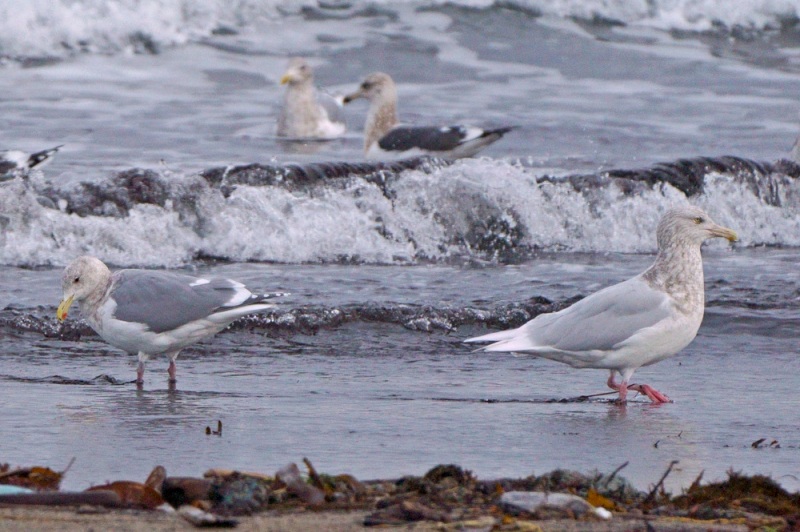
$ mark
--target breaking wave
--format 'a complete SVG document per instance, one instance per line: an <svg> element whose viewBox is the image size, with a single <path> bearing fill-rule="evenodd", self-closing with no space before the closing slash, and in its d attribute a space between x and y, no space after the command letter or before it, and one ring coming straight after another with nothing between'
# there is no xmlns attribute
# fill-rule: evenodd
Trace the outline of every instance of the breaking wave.
<svg viewBox="0 0 800 532"><path fill-rule="evenodd" d="M0 0L0 58L21 60L32 65L80 53L157 53L163 48L214 38L258 32L266 25L288 16L311 13L315 17L347 18L369 15L374 8L389 9L391 5L383 0L372 2L361 0L304 1L290 0L243 0L236 2L221 0L29 0L25 2ZM722 0L638 0L619 2L600 0L462 0L454 1L429 0L407 2L420 8L445 4L484 9L512 7L535 14L578 19L594 23L649 26L661 29L700 32L772 31L795 27L800 16L800 6L792 0L739 0L733 3Z"/></svg>
<svg viewBox="0 0 800 532"><path fill-rule="evenodd" d="M211 169L191 176L135 168L112 176L108 180L57 186L35 175L0 185L0 259L5 266L63 266L78 255L89 253L117 266L176 267L204 257L236 262L319 263L339 262L383 264L460 260L519 261L538 251L605 252L649 252L655 249L654 229L662 213L671 206L690 203L703 207L720 223L735 228L741 236L740 246L800 246L800 166L790 161L763 163L736 157L684 159L637 170L616 170L588 175L548 176L522 165L487 159L463 160L453 164L420 158L393 164L343 163L278 166L254 165Z"/></svg>

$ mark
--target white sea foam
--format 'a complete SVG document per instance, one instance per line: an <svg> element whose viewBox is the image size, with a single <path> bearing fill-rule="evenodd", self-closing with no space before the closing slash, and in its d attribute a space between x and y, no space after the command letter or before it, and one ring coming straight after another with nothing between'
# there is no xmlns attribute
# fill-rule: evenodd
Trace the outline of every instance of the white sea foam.
<svg viewBox="0 0 800 532"><path fill-rule="evenodd" d="M9 57L62 56L77 52L112 53L141 51L149 48L179 45L205 38L224 28L246 33L260 30L265 22L296 13L303 6L317 6L316 2L304 0L242 0L235 2L223 0L68 0L0 0L0 55ZM516 4L551 16L590 19L599 17L632 25L642 25L663 29L708 30L718 23L728 27L739 26L759 30L780 27L782 21L800 18L800 5L793 0L632 0L511 0ZM493 6L497 0L448 0L446 3L486 8ZM353 8L374 3L398 7L398 2L355 0L349 4ZM400 3L408 5L435 5L445 3L441 0L412 0Z"/></svg>
<svg viewBox="0 0 800 532"><path fill-rule="evenodd" d="M368 263L439 261L459 256L491 257L494 251L524 252L533 249L591 252L650 252L655 249L654 228L662 213L670 206L692 202L704 208L719 222L736 229L741 236L740 246L773 245L800 246L800 184L790 178L781 184L780 206L764 204L746 185L728 175L707 175L704 193L690 199L667 183L629 195L614 185L577 190L569 183L537 182L531 171L505 162L481 159L463 161L433 173L407 172L391 185L393 192L388 198L378 187L356 178L346 186L315 187L305 191L290 191L280 187L240 186L227 198L211 187L201 190L188 215L184 205L136 205L126 218L69 214L38 204L36 192L19 180L0 187L0 210L5 228L0 239L0 263L8 265L63 265L79 254L90 253L118 266L179 266L199 256L213 256L235 261L272 261L284 263L352 261ZM171 176L173 186L180 186L180 179L197 179Z"/></svg>
<svg viewBox="0 0 800 532"><path fill-rule="evenodd" d="M648 26L664 29L676 29L692 31L706 31L718 24L729 28L737 26L758 30L780 28L782 21L796 20L800 15L800 5L794 0L738 0L734 2L727 0L513 0L512 4L537 11L545 15L593 20L598 18L627 24ZM495 0L463 0L458 3L479 7L488 7L496 4Z"/></svg>
<svg viewBox="0 0 800 532"><path fill-rule="evenodd" d="M14 0L0 0L0 53L11 56L62 55L71 51L82 51L108 53L134 51L149 41L158 46L178 45L203 37L222 27L236 28L248 24L257 24L259 20L276 16L276 3L259 0L245 0L234 2L218 0L28 0L21 2Z"/></svg>

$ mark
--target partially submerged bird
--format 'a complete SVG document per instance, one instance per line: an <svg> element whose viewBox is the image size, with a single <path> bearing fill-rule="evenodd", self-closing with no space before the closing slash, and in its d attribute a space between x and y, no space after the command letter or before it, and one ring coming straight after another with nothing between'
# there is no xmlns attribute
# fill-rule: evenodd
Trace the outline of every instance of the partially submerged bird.
<svg viewBox="0 0 800 532"><path fill-rule="evenodd" d="M137 383L143 383L145 363L151 355L166 353L170 360L168 373L170 382L176 382L176 358L183 348L220 331L239 317L273 308L267 300L280 294L254 295L240 282L222 278L200 278L167 272L136 269L125 269L112 273L104 263L95 257L81 256L73 261L65 270L62 277L63 298L57 310L57 318L63 322L72 303L78 301L83 318L105 341L132 354L138 354Z"/></svg>
<svg viewBox="0 0 800 532"><path fill-rule="evenodd" d="M34 153L30 153L18 150L12 150L0 151L0 182L10 180L20 176L26 176L28 171L34 168L40 168L50 161L55 154L63 145Z"/></svg>
<svg viewBox="0 0 800 532"><path fill-rule="evenodd" d="M397 114L397 93L395 83L389 75L381 72L368 75L358 90L344 97L345 104L360 98L369 99L370 105L364 129L365 138L364 147L367 158L393 158L429 155L450 159L474 156L478 151L499 139L514 127L505 127L493 129L484 129L459 125L442 127L411 126L399 124Z"/></svg>
<svg viewBox="0 0 800 532"><path fill-rule="evenodd" d="M668 402L669 398L648 385L630 384L631 377L639 367L650 365L677 354L695 338L704 315L704 284L701 245L707 238L722 237L734 242L738 237L733 230L718 225L701 209L694 207L680 207L668 211L659 222L657 230L658 253L654 262L646 271L628 280L601 290L558 312L540 315L518 328L469 339L465 342L494 342L482 350L496 352L518 352L565 363L576 368L597 368L611 370L607 385L618 392L620 402L625 402L628 390L633 390L646 395L654 403ZM622 382L617 384L614 376L621 374Z"/></svg>
<svg viewBox="0 0 800 532"><path fill-rule="evenodd" d="M346 125L340 103L330 95L317 91L314 85L313 69L303 58L293 58L279 83L288 85L278 120L277 136L298 139L328 139L338 137L344 134L346 130Z"/></svg>

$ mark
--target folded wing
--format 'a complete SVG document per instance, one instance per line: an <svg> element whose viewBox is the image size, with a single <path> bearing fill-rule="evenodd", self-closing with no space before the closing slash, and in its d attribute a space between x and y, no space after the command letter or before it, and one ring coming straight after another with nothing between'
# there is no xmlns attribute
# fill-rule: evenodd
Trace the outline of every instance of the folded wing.
<svg viewBox="0 0 800 532"><path fill-rule="evenodd" d="M193 321L210 318L237 309L243 311L230 314L234 320L237 315L257 310L253 305L263 308L273 306L262 302L263 298L254 295L240 283L226 279L203 279L165 272L137 270L120 270L113 275L110 297L116 304L113 316L119 320L145 324L151 332L159 333L175 329Z"/></svg>
<svg viewBox="0 0 800 532"><path fill-rule="evenodd" d="M638 276L629 280L597 292L559 312L541 315L517 329L495 333L467 340L471 342L491 341L496 342L484 348L488 351L548 352L553 351L577 353L591 351L609 351L646 328L652 327L671 316L672 310L671 300L665 293L654 290Z"/></svg>

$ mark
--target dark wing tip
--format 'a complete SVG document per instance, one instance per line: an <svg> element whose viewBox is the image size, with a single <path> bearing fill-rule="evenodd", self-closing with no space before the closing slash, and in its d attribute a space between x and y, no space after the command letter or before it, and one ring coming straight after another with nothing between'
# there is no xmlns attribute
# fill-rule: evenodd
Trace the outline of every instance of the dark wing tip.
<svg viewBox="0 0 800 532"><path fill-rule="evenodd" d="M33 168L36 166L41 164L46 161L56 153L64 145L60 145L50 149L37 152L31 154L28 160L28 164L29 168Z"/></svg>
<svg viewBox="0 0 800 532"><path fill-rule="evenodd" d="M288 292L275 292L273 293L268 293L254 296L255 300L252 302L260 302L269 300L280 297L286 297L292 294Z"/></svg>
<svg viewBox="0 0 800 532"><path fill-rule="evenodd" d="M498 128L484 130L483 134L480 136L485 137L495 135L501 137L507 133L515 129L519 129L521 126L506 126Z"/></svg>

